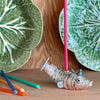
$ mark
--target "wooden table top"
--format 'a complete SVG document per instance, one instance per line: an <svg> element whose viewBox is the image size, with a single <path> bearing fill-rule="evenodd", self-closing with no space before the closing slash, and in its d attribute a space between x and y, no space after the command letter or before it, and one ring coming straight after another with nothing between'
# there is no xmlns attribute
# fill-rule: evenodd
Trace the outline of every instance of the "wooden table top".
<svg viewBox="0 0 100 100"><path fill-rule="evenodd" d="M83 74L90 79L94 81L93 86L89 88L86 90L79 91L71 90L62 89L58 89L55 83L51 81L51 80L47 75L45 72L40 72L39 69L37 70L21 70L15 71L11 73L8 74L14 76L15 76L15 77L23 79L40 85L41 89L36 89L32 87L28 86L18 82L11 80L12 83L14 83L19 86L25 89L25 90L28 95L28 96L23 97L11 94L0 92L0 99L3 100L9 100L7 99L12 100L81 100L79 99L84 100L99 100L100 96L100 80L99 76L100 72L87 71L83 71ZM0 82L0 87L9 88L9 87L1 83ZM0 78L4 79L1 75Z"/></svg>

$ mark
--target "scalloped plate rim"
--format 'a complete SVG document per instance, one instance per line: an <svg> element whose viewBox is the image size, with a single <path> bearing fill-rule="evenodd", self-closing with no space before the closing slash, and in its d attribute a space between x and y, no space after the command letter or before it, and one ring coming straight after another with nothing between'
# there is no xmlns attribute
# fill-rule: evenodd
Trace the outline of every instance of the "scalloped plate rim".
<svg viewBox="0 0 100 100"><path fill-rule="evenodd" d="M28 63L29 60L31 55L32 51L30 51L29 56L28 55L27 59L21 66L17 67L15 67L17 68L6 72L4 73L9 73L17 70L22 67L27 63Z"/></svg>
<svg viewBox="0 0 100 100"><path fill-rule="evenodd" d="M31 49L29 50L32 50L37 47L40 43L42 39L43 35L43 23L44 25L43 20L43 16L41 11L37 5L33 3L31 3L35 6L35 8L36 6L39 11L41 16L42 26L41 34L40 39L38 42L36 46L35 46ZM24 48L23 47L23 49L24 49ZM26 50L26 49L25 48L25 50Z"/></svg>

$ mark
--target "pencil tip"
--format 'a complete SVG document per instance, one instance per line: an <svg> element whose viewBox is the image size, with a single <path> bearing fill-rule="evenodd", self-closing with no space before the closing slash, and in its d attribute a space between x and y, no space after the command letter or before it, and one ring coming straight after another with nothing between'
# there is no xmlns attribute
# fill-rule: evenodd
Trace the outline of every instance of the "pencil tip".
<svg viewBox="0 0 100 100"><path fill-rule="evenodd" d="M15 93L13 94L17 94L17 90L12 91Z"/></svg>
<svg viewBox="0 0 100 100"><path fill-rule="evenodd" d="M25 92L24 89L21 89L21 92Z"/></svg>
<svg viewBox="0 0 100 100"><path fill-rule="evenodd" d="M39 89L40 89L40 85L37 85L36 88Z"/></svg>
<svg viewBox="0 0 100 100"><path fill-rule="evenodd" d="M23 92L23 96L27 96L28 94L25 92Z"/></svg>

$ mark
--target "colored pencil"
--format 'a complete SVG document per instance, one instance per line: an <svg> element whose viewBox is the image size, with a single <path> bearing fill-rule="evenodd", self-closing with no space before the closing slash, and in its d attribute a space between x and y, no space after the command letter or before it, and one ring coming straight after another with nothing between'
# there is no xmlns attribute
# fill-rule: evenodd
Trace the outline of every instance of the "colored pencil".
<svg viewBox="0 0 100 100"><path fill-rule="evenodd" d="M14 93L15 94L17 94L17 91L14 87L10 81L7 77L5 73L4 73L2 69L1 72L8 84Z"/></svg>
<svg viewBox="0 0 100 100"><path fill-rule="evenodd" d="M21 92L24 92L24 89L14 84L12 84L15 88L17 90ZM0 79L0 82L5 84L8 85L8 83L4 80Z"/></svg>
<svg viewBox="0 0 100 100"><path fill-rule="evenodd" d="M17 78L6 74L7 77L16 81L29 85L38 89L40 89L40 85L36 84L33 83L28 81ZM3 74L1 73L0 73L1 76Z"/></svg>
<svg viewBox="0 0 100 100"><path fill-rule="evenodd" d="M68 71L68 56L67 43L67 0L64 0L64 46L65 58L65 71Z"/></svg>
<svg viewBox="0 0 100 100"><path fill-rule="evenodd" d="M3 88L0 87L0 91L8 93L14 94L12 90L11 89L7 89ZM24 92L20 92L18 91L16 95L24 96L28 95Z"/></svg>

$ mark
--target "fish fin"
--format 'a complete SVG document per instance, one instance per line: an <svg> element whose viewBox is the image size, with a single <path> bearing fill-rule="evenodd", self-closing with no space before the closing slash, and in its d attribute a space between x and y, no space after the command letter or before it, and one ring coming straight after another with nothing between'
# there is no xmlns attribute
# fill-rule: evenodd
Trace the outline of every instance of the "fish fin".
<svg viewBox="0 0 100 100"><path fill-rule="evenodd" d="M57 69L60 71L63 71L63 69L61 68Z"/></svg>
<svg viewBox="0 0 100 100"><path fill-rule="evenodd" d="M59 81L58 83L57 81L57 87L59 88L63 88L64 86L63 85L63 81Z"/></svg>
<svg viewBox="0 0 100 100"><path fill-rule="evenodd" d="M49 59L50 58L48 58L42 67L40 71L43 71L41 70L45 69L46 65L47 66Z"/></svg>
<svg viewBox="0 0 100 100"><path fill-rule="evenodd" d="M70 72L75 73L75 72L72 68Z"/></svg>

